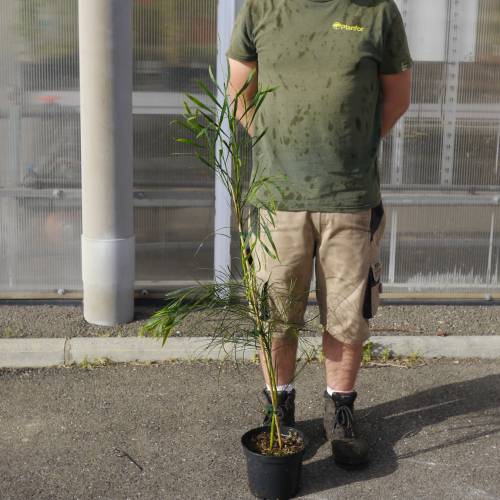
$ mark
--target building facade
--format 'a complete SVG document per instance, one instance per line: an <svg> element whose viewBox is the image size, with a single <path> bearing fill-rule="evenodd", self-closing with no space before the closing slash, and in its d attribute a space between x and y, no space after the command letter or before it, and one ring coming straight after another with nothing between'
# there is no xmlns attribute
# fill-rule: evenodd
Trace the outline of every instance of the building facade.
<svg viewBox="0 0 500 500"><path fill-rule="evenodd" d="M388 223L382 247L385 291L399 296L437 294L446 298L500 295L500 2L491 0L397 0L406 25L415 66L411 108L380 148L380 169ZM0 241L0 298L69 296L81 296L81 188L78 43L78 0L0 0ZM224 16L217 0L135 0L133 10L134 62L133 82L134 209L136 244L136 291L146 293L180 287L198 280L211 280L214 275L214 207L218 203L214 180L194 159L192 150L174 139L183 134L173 121L181 115L184 92L196 93L198 79L209 84L208 67L217 68L217 44L231 32L231 16ZM242 1L220 0L225 6L237 9ZM228 252L224 261L237 265Z"/></svg>

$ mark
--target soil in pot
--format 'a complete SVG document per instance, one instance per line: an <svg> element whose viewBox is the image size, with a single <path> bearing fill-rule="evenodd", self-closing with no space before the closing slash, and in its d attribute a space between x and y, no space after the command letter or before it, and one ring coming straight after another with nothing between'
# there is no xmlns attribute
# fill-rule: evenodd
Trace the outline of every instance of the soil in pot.
<svg viewBox="0 0 500 500"><path fill-rule="evenodd" d="M251 493L258 498L273 499L286 499L294 497L299 488L304 450L307 444L304 434L294 428L282 427L282 436L284 444L282 451L274 447L272 452L269 451L269 427L261 427L248 431L242 438L243 447L247 460L247 468L249 485Z"/></svg>
<svg viewBox="0 0 500 500"><path fill-rule="evenodd" d="M251 450L262 455L279 456L283 456L296 454L304 449L304 441L301 436L296 430L290 429L287 434L282 434L282 442L283 446L281 450L278 444L278 440L275 438L272 451L270 448L270 434L268 430L265 429L257 434L252 435L249 444Z"/></svg>

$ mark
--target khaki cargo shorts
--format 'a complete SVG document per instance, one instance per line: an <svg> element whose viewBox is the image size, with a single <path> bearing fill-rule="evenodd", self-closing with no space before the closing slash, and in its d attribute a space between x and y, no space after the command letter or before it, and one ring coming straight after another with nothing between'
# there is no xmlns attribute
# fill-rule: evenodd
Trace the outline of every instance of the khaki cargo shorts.
<svg viewBox="0 0 500 500"><path fill-rule="evenodd" d="M385 213L381 203L377 207L354 213L332 213L300 211L296 212L278 211L275 218L275 227L269 227L280 260L272 259L258 244L254 252L254 263L259 281L269 283L271 303L271 317L279 318L277 323L283 326L277 335L281 337L296 334L298 330L307 327L304 323L304 315L310 290L313 264L315 257L316 293L320 311L320 321L326 331L339 341L349 344L363 343L369 336L368 319L375 315L379 303L381 267L379 245L385 226ZM269 243L266 237L262 235L263 243Z"/></svg>

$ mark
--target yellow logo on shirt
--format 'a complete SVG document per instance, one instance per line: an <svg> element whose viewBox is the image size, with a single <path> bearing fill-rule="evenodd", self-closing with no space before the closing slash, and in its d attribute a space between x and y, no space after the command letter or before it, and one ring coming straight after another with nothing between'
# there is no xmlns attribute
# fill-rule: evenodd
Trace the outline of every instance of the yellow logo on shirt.
<svg viewBox="0 0 500 500"><path fill-rule="evenodd" d="M333 22L332 28L336 30L354 31L361 32L365 30L365 27L364 27L357 25L350 25L342 23L338 21L334 23Z"/></svg>

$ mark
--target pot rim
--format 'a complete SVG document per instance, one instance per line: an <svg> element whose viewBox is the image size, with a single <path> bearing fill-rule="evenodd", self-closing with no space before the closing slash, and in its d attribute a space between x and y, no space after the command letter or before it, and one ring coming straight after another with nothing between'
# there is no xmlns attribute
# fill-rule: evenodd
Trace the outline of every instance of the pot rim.
<svg viewBox="0 0 500 500"><path fill-rule="evenodd" d="M257 457L261 457L270 460L281 460L297 456L304 453L305 450L309 443L309 441L303 431L302 431L295 427L291 426L281 426L281 433L283 436L283 431L288 432L290 429L299 434L303 442L303 448L296 452L291 454L279 456L271 455L266 455L252 450L247 446L245 442L245 438L249 437L250 435L255 434L261 431L269 430L271 426L258 426L260 427L253 428L244 433L241 438L241 443L246 453L253 455Z"/></svg>

